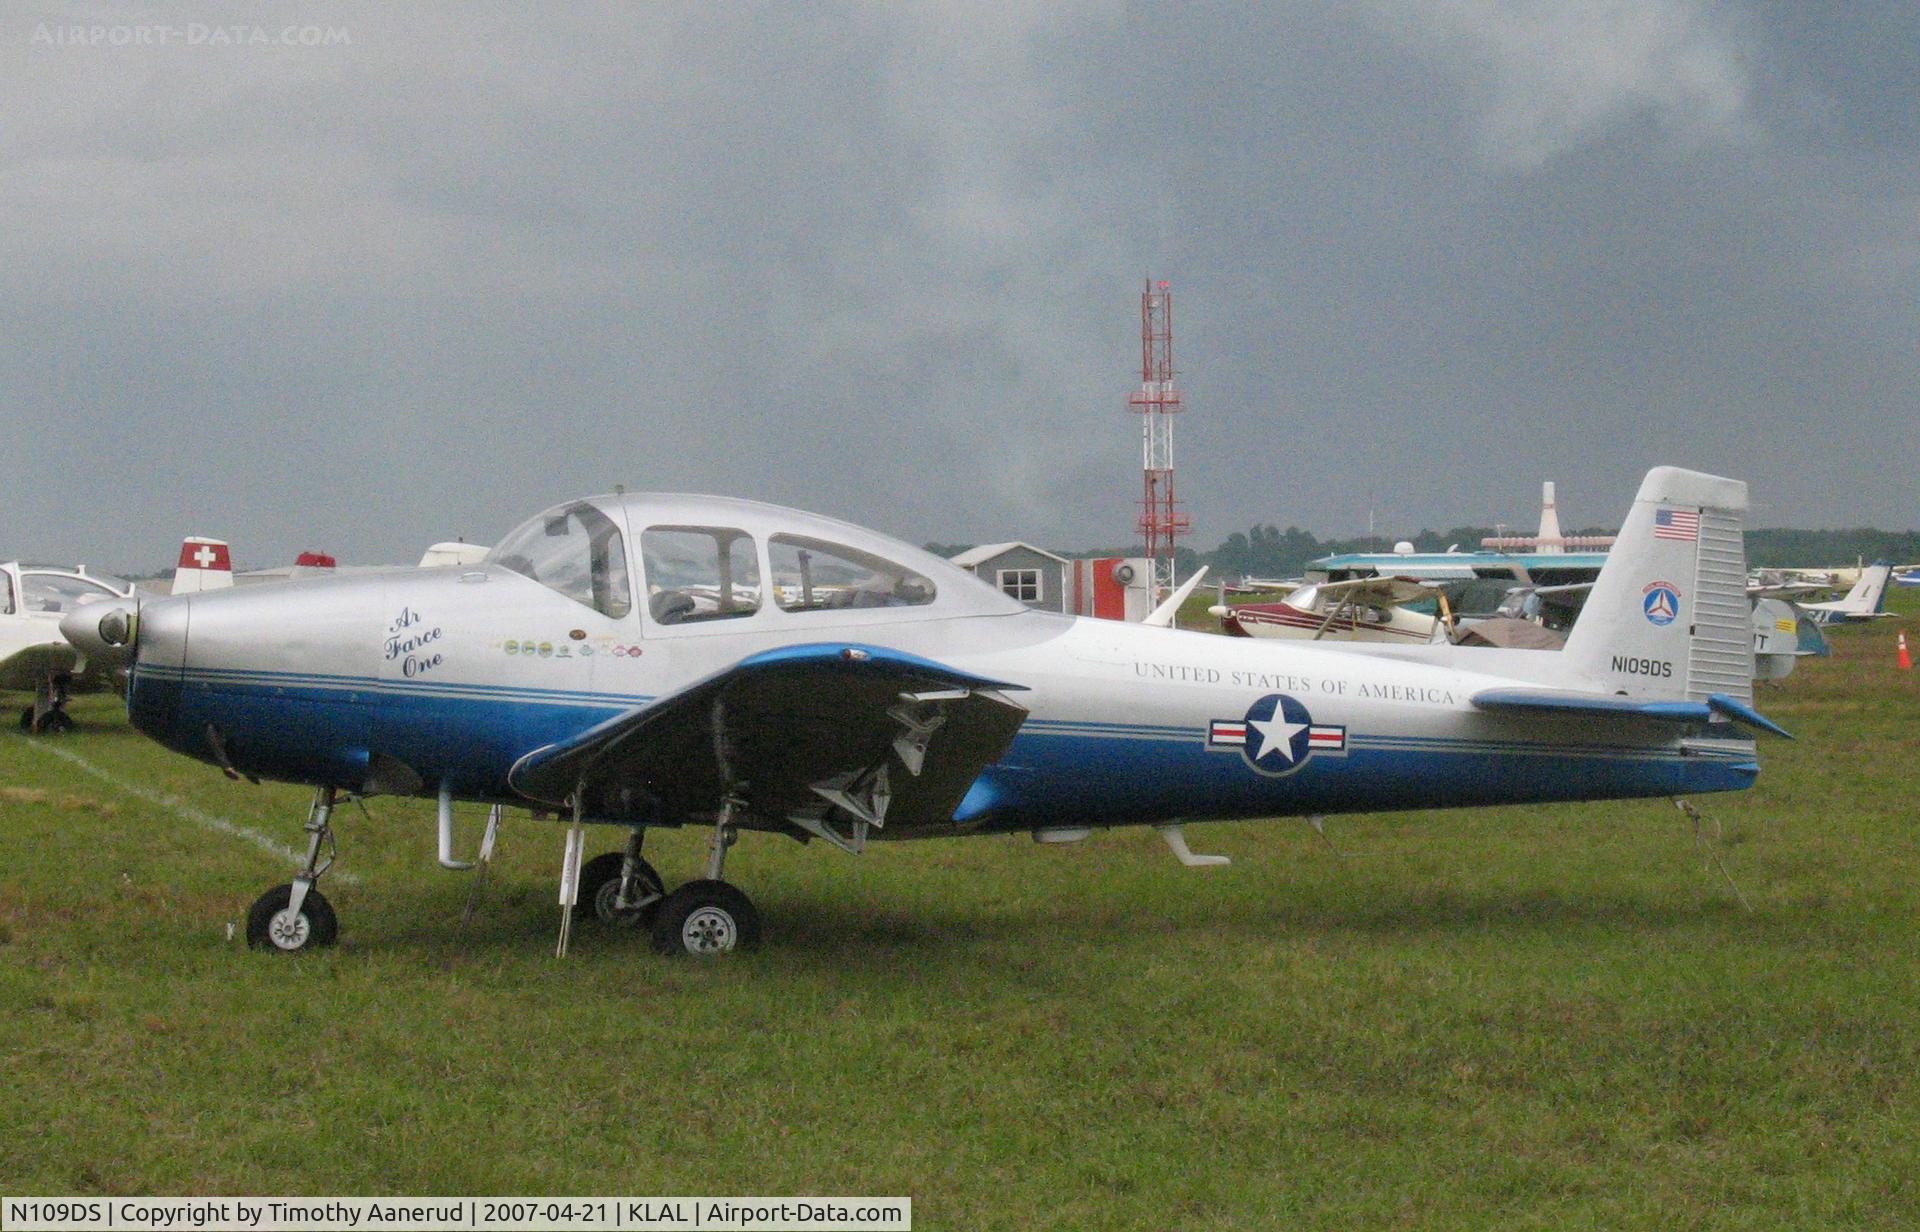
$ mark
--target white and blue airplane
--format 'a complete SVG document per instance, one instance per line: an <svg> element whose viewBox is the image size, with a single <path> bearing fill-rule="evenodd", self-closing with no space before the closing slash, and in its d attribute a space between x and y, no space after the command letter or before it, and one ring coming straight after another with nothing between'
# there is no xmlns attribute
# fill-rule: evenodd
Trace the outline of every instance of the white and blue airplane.
<svg viewBox="0 0 1920 1232"><path fill-rule="evenodd" d="M647 928L661 953L710 953L755 945L761 928L750 900L722 876L739 833L767 832L860 854L872 840L1030 831L1041 842L1074 841L1103 826L1155 825L1185 864L1223 863L1186 847L1181 821L1677 795L1745 789L1759 773L1754 733L1786 734L1752 708L1753 647L1742 537L1745 483L1662 467L1648 474L1582 615L1561 651L1265 642L1037 612L926 551L839 521L750 501L686 495L617 495L574 501L536 515L474 564L275 584L169 598L70 618L62 627L82 649L131 658L130 721L165 746L239 774L314 785L305 867L254 903L246 932L254 946L293 952L334 941L338 918L315 885L332 862L334 813L341 799L385 793L439 798L441 862L453 868L451 802L524 807L570 819L561 877L563 953L577 900L604 923ZM671 891L641 853L651 827L711 827L706 874ZM626 846L582 865L587 825L622 827Z"/></svg>
<svg viewBox="0 0 1920 1232"><path fill-rule="evenodd" d="M1818 625L1837 625L1864 622L1894 616L1885 610L1887 591L1895 569L1889 562L1879 561L1864 568L1855 583L1842 598L1828 602L1797 604Z"/></svg>

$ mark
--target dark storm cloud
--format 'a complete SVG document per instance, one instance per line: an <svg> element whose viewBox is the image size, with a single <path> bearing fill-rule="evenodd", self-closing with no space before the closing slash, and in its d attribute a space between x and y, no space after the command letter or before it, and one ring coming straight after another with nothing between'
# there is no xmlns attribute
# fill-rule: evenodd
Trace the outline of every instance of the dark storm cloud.
<svg viewBox="0 0 1920 1232"><path fill-rule="evenodd" d="M1145 272L1174 280L1186 415L1178 471L1203 546L1256 518L1351 530L1376 506L1390 527L1531 518L1539 479L1557 478L1570 522L1615 519L1644 466L1670 460L1749 478L1765 524L1914 523L1897 434L1911 421L1916 225L1911 20L1640 0L1591 6L1420 3L1353 7L670 7L423 13L347 8L290 19L347 31L346 46L72 45L42 31L261 20L226 12L27 12L0 23L0 426L12 452L1 553L158 565L182 531L226 534L242 561L278 562L305 545L392 561L457 532L488 540L541 504L617 484L749 494L852 517L910 537L1116 544L1128 537L1139 447L1123 398L1137 375L1137 288Z"/></svg>

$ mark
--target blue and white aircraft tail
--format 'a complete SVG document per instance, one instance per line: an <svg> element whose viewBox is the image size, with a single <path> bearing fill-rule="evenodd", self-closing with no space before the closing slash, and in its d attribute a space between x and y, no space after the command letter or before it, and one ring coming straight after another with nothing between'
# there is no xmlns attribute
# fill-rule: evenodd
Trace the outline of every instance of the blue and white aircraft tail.
<svg viewBox="0 0 1920 1232"><path fill-rule="evenodd" d="M1202 864L1177 829L1180 821L1661 796L1744 789L1760 771L1753 734L1780 730L1751 708L1753 655L1741 534L1747 491L1740 482L1663 466L1648 474L1568 642L1562 651L1265 641L1037 612L933 554L846 523L750 501L686 495L620 494L572 501L531 518L475 563L185 595L61 626L79 646L132 654L129 715L141 732L229 773L313 784L308 861L294 881L263 894L248 917L250 943L289 952L332 940L337 920L317 888L339 798L392 793L439 800L441 862L450 868L453 802L530 808L572 819L562 865L563 946L576 900L605 924L647 928L663 953L705 953L753 944L759 916L722 872L736 836L755 830L861 854L871 841L1027 831L1045 842L1071 841L1104 826L1155 825L1184 864ZM651 828L712 827L706 874L672 891L640 854ZM587 832L619 826L627 846L583 864Z"/></svg>
<svg viewBox="0 0 1920 1232"><path fill-rule="evenodd" d="M1798 605L1819 625L1832 625L1861 622L1892 616L1885 609L1886 595L1894 570L1890 562L1880 561L1865 568L1851 589L1841 599L1830 602Z"/></svg>

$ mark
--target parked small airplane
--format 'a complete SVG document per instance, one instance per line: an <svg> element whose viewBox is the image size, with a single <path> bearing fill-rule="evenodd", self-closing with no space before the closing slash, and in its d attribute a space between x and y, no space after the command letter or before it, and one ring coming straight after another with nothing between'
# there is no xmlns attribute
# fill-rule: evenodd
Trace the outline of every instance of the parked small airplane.
<svg viewBox="0 0 1920 1232"><path fill-rule="evenodd" d="M1227 636L1316 641L1327 639L1367 642L1420 643L1434 640L1451 622L1442 590L1412 578L1380 576L1298 586L1283 598L1267 602L1209 607L1209 613L1219 618ZM1438 615L1409 610L1406 604L1430 600L1438 606Z"/></svg>
<svg viewBox="0 0 1920 1232"><path fill-rule="evenodd" d="M1862 570L1859 578L1843 598L1830 602L1797 604L1816 624L1831 625L1862 622L1894 615L1884 610L1887 590L1894 569L1888 562L1876 562Z"/></svg>
<svg viewBox="0 0 1920 1232"><path fill-rule="evenodd" d="M10 563L0 564L0 691L31 691L35 699L22 710L19 722L23 732L56 734L72 729L73 721L66 711L69 692L74 688L103 681L107 668L101 660L89 661L59 632L62 616L86 606L130 597L131 587L119 579L89 573L84 569Z"/></svg>
<svg viewBox="0 0 1920 1232"><path fill-rule="evenodd" d="M1785 733L1750 707L1753 655L1741 533L1746 484L1668 467L1649 472L1579 622L1559 654L1430 644L1400 648L1268 643L1038 612L932 554L846 523L755 502L698 496L620 495L574 501L534 516L475 565L304 581L169 598L63 622L80 647L132 649L131 722L168 747L239 774L314 785L304 868L253 903L246 933L253 946L294 952L335 940L338 917L315 885L332 862L334 813L343 797L388 793L438 798L441 862L452 867L453 801L492 805L482 864L504 805L555 811L570 819L561 870L561 952L579 899L605 923L647 928L662 953L710 953L754 945L761 931L754 905L722 875L738 834L757 830L862 853L869 840L1029 831L1041 842L1077 841L1099 826L1155 825L1183 864L1219 863L1186 847L1181 820L1676 795L1747 788L1759 773L1753 731ZM705 875L670 892L641 852L649 827L712 827ZM588 823L626 828L626 847L582 864Z"/></svg>

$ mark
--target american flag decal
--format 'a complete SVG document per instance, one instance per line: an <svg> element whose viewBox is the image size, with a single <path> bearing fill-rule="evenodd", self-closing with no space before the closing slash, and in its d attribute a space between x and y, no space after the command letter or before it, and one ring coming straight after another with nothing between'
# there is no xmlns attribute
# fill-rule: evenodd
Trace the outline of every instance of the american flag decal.
<svg viewBox="0 0 1920 1232"><path fill-rule="evenodd" d="M1662 508L1656 511L1654 522L1654 538L1690 542L1697 542L1700 520L1700 511L1669 508Z"/></svg>

